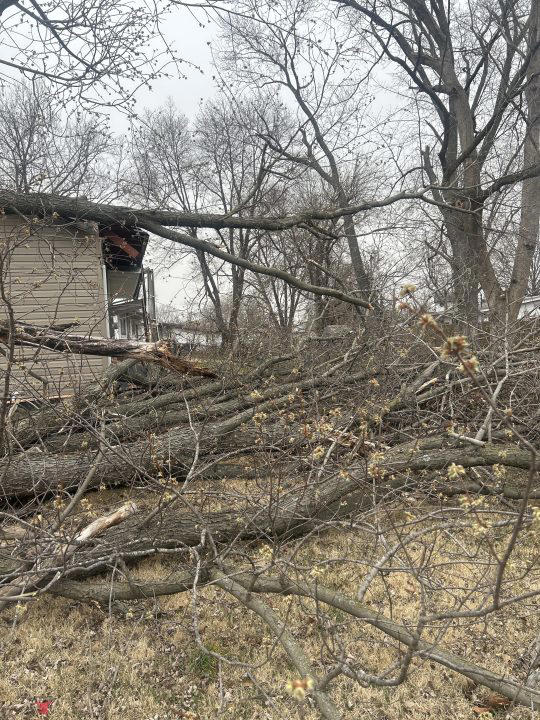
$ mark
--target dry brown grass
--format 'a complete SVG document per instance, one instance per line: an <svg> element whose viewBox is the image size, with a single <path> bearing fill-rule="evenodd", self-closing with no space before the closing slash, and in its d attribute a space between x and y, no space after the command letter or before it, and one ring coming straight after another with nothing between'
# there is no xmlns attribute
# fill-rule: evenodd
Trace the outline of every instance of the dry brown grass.
<svg viewBox="0 0 540 720"><path fill-rule="evenodd" d="M50 717L71 720L97 718L105 720L159 720L185 718L285 719L299 717L296 701L286 695L285 684L294 675L284 652L276 645L259 619L248 614L233 598L214 588L204 588L197 593L199 629L205 646L232 661L254 664L255 685L242 666L220 663L199 648L194 638L191 593L106 608L43 596L18 618L13 611L1 618L0 718L37 718L35 699L53 700ZM362 688L343 678L332 684L332 696L348 718L383 720L476 717L474 709L486 694L480 689L472 691L460 676L430 662L417 660L405 684L393 689ZM380 632L333 609L320 610L306 600L269 596L266 602L289 622L295 635L322 674L330 665L332 652L342 641L345 652L370 671L379 672L396 658L396 649ZM536 599L525 606L511 607L491 618L488 627L481 621L455 623L444 635L442 646L488 668L519 676L515 661L538 633ZM318 581L353 596L371 561L380 551L371 534L336 529L302 542L293 558L296 569L318 567ZM464 551L477 547L478 529L446 533L438 530L430 539L433 592L427 600L432 607L448 607L475 588L485 568L476 561L465 562ZM418 611L418 586L410 574L394 573L375 581L366 599L370 606L402 620L415 618ZM134 576L146 580L161 578L174 570L174 559L147 560L134 569ZM517 575L535 551L535 537L528 533L519 546L510 571ZM405 511L394 508L382 518L389 543L393 541ZM535 714L518 706L498 716L522 720ZM410 562L420 563L426 547L419 543L410 547ZM520 589L532 588L538 582L538 572L518 580ZM283 562L290 562L292 548L281 548ZM226 484L232 493L245 489L244 483ZM312 707L306 707L306 718L320 717ZM501 532L493 541L502 545L507 535Z"/></svg>

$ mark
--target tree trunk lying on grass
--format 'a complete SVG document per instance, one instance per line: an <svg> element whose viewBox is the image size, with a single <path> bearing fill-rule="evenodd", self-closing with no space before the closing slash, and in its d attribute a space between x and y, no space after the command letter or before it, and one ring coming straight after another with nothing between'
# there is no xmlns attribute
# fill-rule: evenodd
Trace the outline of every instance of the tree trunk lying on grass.
<svg viewBox="0 0 540 720"><path fill-rule="evenodd" d="M50 408L20 419L14 429L16 447L27 447L38 440L38 450L25 457L15 456L0 462L0 484L6 496L34 495L61 487L68 489L76 485L93 462L94 450L100 443L105 447L95 484L128 482L135 476L155 472L157 466L180 472L190 465L196 450L201 458L213 453L252 445L257 436L256 427L250 423L256 414L274 413L280 409L292 409L303 402L303 393L326 388L330 393L336 382L335 373L345 364L341 362L318 376L272 385L250 393L250 386L238 388L238 380L229 384L213 382L185 391L181 406L182 393L176 391L143 399L109 405L100 404L100 431L91 427L97 419L85 416L79 405L63 412L63 408ZM265 441L281 447L293 437L297 444L302 432L302 425L298 422L272 424L269 418ZM410 387L404 387L392 402L387 404L378 417L407 404L416 387L432 373L438 363L433 363L421 373ZM376 367L368 370L337 377L338 388L358 388L383 371ZM204 404L186 407L187 399ZM137 439L149 432L156 433L151 438ZM257 372L246 376L249 382L258 376ZM472 464L490 464L477 458ZM83 432L77 432L82 427L89 428ZM69 418L76 424L70 427Z"/></svg>
<svg viewBox="0 0 540 720"><path fill-rule="evenodd" d="M77 553L73 560L77 567L93 566L102 555L141 557L164 550L194 547L200 543L203 529L218 546L264 539L274 542L283 542L305 534L346 517L354 517L372 508L374 502L389 502L404 491L432 492L453 497L459 488L465 493L469 492L470 485L456 483L440 477L435 479L401 475L391 475L384 479L372 477L368 474L359 471L346 477L337 475L322 481L302 482L285 488L270 477L268 493L245 501L240 508L200 513L189 503L189 496L182 494L181 486L168 487L167 493L173 493L175 498L158 502L154 511L129 518L120 526L107 532L106 546ZM447 450L429 452L434 461L442 467L450 456L476 465L491 464L493 459L488 453L486 457L460 455L463 449L458 447ZM500 488L500 494L516 498L520 496L517 488ZM392 473L399 464L403 468L414 467L414 460L409 457L408 466L396 459L392 463ZM510 463L525 462L527 453L522 458L506 457ZM0 573L12 568L11 564L4 565L0 560ZM99 461L91 468L99 473ZM421 454L421 468L425 463L425 454ZM383 465L379 459L376 466Z"/></svg>
<svg viewBox="0 0 540 720"><path fill-rule="evenodd" d="M123 340L100 338L94 338L87 335L66 334L65 332L21 322L15 322L13 328L9 322L0 322L0 342L8 343L12 340L16 345L37 348L44 348L58 352L137 360L141 362L155 363L177 372L187 373L207 377L216 377L215 373L188 360L178 357L174 349L174 344L167 340L162 340L155 342L144 342L132 340Z"/></svg>
<svg viewBox="0 0 540 720"><path fill-rule="evenodd" d="M231 568L226 574L253 594L295 595L313 600L337 609L374 627L403 645L414 648L417 657L433 661L470 679L476 684L486 687L518 703L536 710L540 709L540 691L526 686L522 682L507 675L501 675L468 661L460 656L435 646L428 641L420 640L406 627L363 604L337 591L324 587L319 583L311 584L285 577L272 577ZM223 581L223 574L215 571L210 562L197 570L186 565L164 581L142 583L133 579L129 582L86 583L79 580L62 580L52 585L48 591L54 595L80 601L95 601L107 607L112 602L146 599L192 591L195 581L200 586L211 584L227 589L227 583Z"/></svg>
<svg viewBox="0 0 540 720"><path fill-rule="evenodd" d="M103 428L73 434L69 447L101 437L99 450L88 449L70 454L47 452L47 442L53 448L61 416L36 414L14 426L18 438L44 437L41 447L0 461L0 486L5 497L41 495L51 491L119 484L128 485L136 479L156 490L155 508L128 518L120 526L110 529L95 546L78 547L60 559L45 525L17 536L16 561L0 560L4 589L31 586L36 593L49 592L82 599L90 597L101 601L152 596L193 588L194 572L190 567L173 579L148 586L132 583L90 585L70 580L163 552L198 553L201 559L197 582L216 584L266 620L275 632L281 621L253 599L251 593L297 594L334 607L367 623L411 649L419 658L429 658L521 703L540 708L540 693L434 647L417 637L409 629L328 588L303 584L290 578L257 577L244 573L224 576L207 550L249 553L249 543L263 539L275 548L279 543L354 519L377 504L390 501L403 491L454 495L457 491L498 492L509 497L520 497L519 488L489 487L451 481L437 473L453 463L469 467L499 465L528 469L536 463L533 454L514 444L481 443L443 433L382 449L353 435L344 443L349 474L313 471L309 474L291 470L281 486L272 468L268 472L266 493L248 495L236 508L204 513L191 505L189 493L166 479L169 473L184 473L198 453L200 465L243 447L253 447L262 437L267 453L293 447L297 452L311 441L302 418L276 420L275 410L297 408L313 403L315 421L322 417L321 394L364 392L376 369L352 373L342 362L343 374L334 376L335 370L274 385L251 386L238 379L204 384L200 387L137 398L102 402L100 409L111 413ZM376 413L338 420L323 443L340 447L340 432L380 427L383 420L398 409L414 407L416 395L438 364L423 366L413 381L407 383ZM80 427L98 415L99 386L91 389L88 415L82 418ZM48 556L35 540L40 534L50 542ZM150 429L158 431L155 435L126 442L130 435L141 435ZM189 412L180 404L187 398L208 406L191 406ZM51 420L51 426L30 425L35 418ZM255 414L268 413L264 423L252 423ZM33 557L38 566L20 565ZM288 650L298 653L293 641ZM276 632L281 643L286 635ZM114 411L124 417L116 421ZM250 382L259 380L250 373Z"/></svg>
<svg viewBox="0 0 540 720"><path fill-rule="evenodd" d="M105 444L94 482L94 487L104 483L111 485L126 484L138 476L143 477L163 468L167 472L180 472L190 467L195 451L202 457L232 449L252 446L259 433L257 427L250 422L257 413L276 410L291 404L287 396L260 403L219 422L210 423L200 428L178 427L151 438L118 445ZM436 436L423 443L407 443L396 446L385 453L384 459L375 462L388 472L411 470L441 470L453 463L468 467L493 465L497 464L526 469L531 466L531 454L515 445L495 445L487 443L480 447L455 440L446 436ZM5 497L33 496L60 489L67 490L76 486L94 462L97 450L86 450L76 453L51 453L36 451L0 460L0 489ZM267 427L265 441L275 446L286 446L292 436L298 441L301 435L301 424L277 424L273 427Z"/></svg>
<svg viewBox="0 0 540 720"><path fill-rule="evenodd" d="M182 394L175 392L125 403L117 401L109 409L109 422L103 422L105 405L100 412L102 423L99 430L91 428L95 419L76 413L80 406L71 409L71 417L78 417L79 427L88 427L86 432L72 432L69 425L65 435L57 432L67 426L63 411L55 418L55 408L47 408L20 420L15 426L15 447L24 447L39 438L37 447L24 454L9 456L0 461L0 489L5 497L29 497L61 489L68 490L77 486L93 464L100 442L102 451L93 484L129 484L135 477L152 480L157 470L183 474L198 453L199 461L231 450L252 447L264 430L264 445L276 448L289 446L292 438L296 448L309 441L304 424L296 420L274 421L273 414L280 409L293 409L304 402L303 392L325 389L332 394L334 387L361 390L368 380L381 372L378 368L336 376L346 363L342 361L320 375L265 387L249 393L250 386L238 388L238 380L228 384L213 382L186 391L185 396L207 403L206 407L177 408ZM486 443L480 446L458 441L448 436L437 436L420 442L398 445L385 452L382 465L387 472L403 470L441 470L454 462L466 467L499 464L525 468L530 467L530 454L515 445L499 446ZM419 386L439 364L433 363L421 371L412 383L402 388L392 402L387 402L378 415L378 423L388 412L407 406ZM268 415L263 431L252 422L255 415ZM99 383L90 389L89 398L95 403L96 396L107 383ZM354 428L361 420L343 420L343 428ZM256 372L246 376L252 381L259 376ZM119 376L110 371L109 383ZM213 394L219 389L222 394L216 398ZM233 397L228 396L229 390L234 390ZM115 419L122 414L132 416ZM130 370L129 359L124 367ZM48 440L50 432L57 433ZM150 431L156 434L144 437Z"/></svg>
<svg viewBox="0 0 540 720"><path fill-rule="evenodd" d="M53 581L59 572L76 577L106 569L112 560L139 558L172 547L198 546L205 535L218 545L262 538L269 540L284 540L303 534L324 523L347 516L372 502L373 480L338 477L333 480L293 490L266 503L256 502L239 510L222 511L199 516L191 510L181 512L170 504L146 517L136 516L122 517L123 523L107 532L100 546L93 548L78 547L74 542L70 546L70 566L66 567L66 555L54 564L55 552L41 564L39 570L29 569L32 588L79 600L93 599L108 605L111 601L153 597L192 590L195 574L193 567L186 567L164 582L142 584L138 582L89 584L65 579ZM250 592L302 596L336 608L375 627L404 645L412 647L418 657L432 660L524 705L540 708L540 692L509 677L505 677L474 664L418 638L407 628L364 605L340 593L317 584L311 585L289 578L273 578L233 570L228 574ZM205 562L197 571L199 584L216 584L228 591L227 579L213 569L212 561ZM395 479L387 483L381 481L376 488L378 496L382 497L399 488ZM3 560L3 573L12 572L13 564ZM6 602L13 583L12 579L3 592ZM28 588L29 581L27 577L15 586ZM410 490L414 484L403 479L401 486ZM436 451L423 447L423 453ZM434 446L437 441L433 439L428 445Z"/></svg>
<svg viewBox="0 0 540 720"><path fill-rule="evenodd" d="M28 563L23 561L24 572L17 574L0 587L0 612L10 603L32 593L37 589L52 585L59 574L58 570L51 572L51 566L65 564L75 553L77 548L102 534L108 529L121 523L128 517L137 511L136 505L130 502L113 512L94 521L81 531L75 534L68 543L61 545L54 544L53 556L45 558L38 557Z"/></svg>
<svg viewBox="0 0 540 720"><path fill-rule="evenodd" d="M104 411L100 419L108 421L102 428L101 437L114 444L139 437L150 431L163 433L167 428L193 422L209 421L228 416L232 422L235 416L252 409L256 412L275 411L285 407L292 408L302 401L301 393L318 388L331 388L332 381L330 377L317 377L273 386L256 392L256 398L249 388L238 388L232 391L226 386L216 398L204 385L197 391L186 391L187 400L195 401L191 406L186 406L186 397L181 401L181 394L177 392L143 400L111 406ZM43 444L47 450L68 452L90 447L97 447L100 439L94 430L43 438ZM352 374L343 380L343 386L353 386L381 373L378 369ZM22 434L17 427L17 442L24 447L32 433Z"/></svg>
<svg viewBox="0 0 540 720"><path fill-rule="evenodd" d="M293 376L289 372L287 378L264 377L265 372L278 363L291 359L290 355L271 358L253 371L242 376L226 377L192 387L186 387L187 382L184 377L181 388L172 389L160 382L153 384L153 391L140 398L113 397L99 390L105 383L98 383L87 393L72 399L68 402L40 410L20 411L14 422L17 446L25 448L36 442L43 443L50 436L59 432L88 426L99 414L100 420L114 424L112 435L123 432L120 426L124 423L127 429L125 434L134 436L151 428L158 431L168 426L159 424L164 420L164 410L182 414L173 417L169 425L184 423L195 417L207 419L210 407L214 418L233 413L238 410L256 405L267 399L273 399L299 391L305 391L332 385L335 374L345 365L342 361L311 377ZM346 385L359 384L381 373L380 369L375 367L340 378L340 382ZM125 361L125 379L131 380L135 367L126 364L136 361ZM105 384L105 388L111 385L112 380ZM138 416L138 422L130 420ZM95 442L95 438L89 437L89 441Z"/></svg>
<svg viewBox="0 0 540 720"><path fill-rule="evenodd" d="M129 381L140 376L140 367L136 360L128 360L111 366L105 374L103 380L94 384L82 395L72 398L69 402L20 412L14 423L17 447L26 448L37 442L42 447L49 437L57 435L50 445L63 450L78 450L82 447L92 447L97 445L95 433L88 433L84 438L78 430L94 423L99 413L101 419L109 420L110 424L104 428L106 435L110 426L111 437L119 437L122 433L121 422L117 422L118 434L113 426L116 418L128 418L139 415L143 419L129 427L124 434L128 436L137 436L137 430L164 429L167 425L162 425L164 412L156 413L175 405L181 405L181 422L187 422L191 415L186 406L187 402L195 401L199 403L206 398L213 397L215 403L240 396L247 398L248 393L247 386L257 380L269 368L276 364L291 359L290 355L271 358L254 371L239 379L220 379L193 387L186 387L186 379L170 372L165 379L173 377L182 384L174 390L155 381L148 384L154 386L154 391L149 397L124 399L111 396L107 391L116 380L123 378ZM70 440L72 435L79 436L80 442ZM253 400L244 405L256 405ZM174 418L169 425L175 424Z"/></svg>

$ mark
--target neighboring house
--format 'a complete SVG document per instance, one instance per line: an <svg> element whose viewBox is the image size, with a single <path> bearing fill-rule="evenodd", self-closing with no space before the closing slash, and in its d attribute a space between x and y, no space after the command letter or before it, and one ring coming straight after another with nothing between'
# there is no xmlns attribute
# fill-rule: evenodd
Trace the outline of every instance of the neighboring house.
<svg viewBox="0 0 540 720"><path fill-rule="evenodd" d="M159 337L173 339L180 345L188 349L194 349L200 347L215 347L220 345L221 337L221 333L216 329L210 328L200 323L187 321L185 322L159 322L158 327Z"/></svg>
<svg viewBox="0 0 540 720"><path fill-rule="evenodd" d="M523 301L519 311L518 318L533 318L540 317L540 295L536 295L532 296L526 296ZM480 307L480 313L484 316L488 315L489 310L487 303L483 301Z"/></svg>
<svg viewBox="0 0 540 720"><path fill-rule="evenodd" d="M28 221L16 215L0 215L0 302L5 319L11 306L15 320L47 327L74 325L66 331L96 337L110 337L110 306L115 303L130 301L138 297L143 279L142 263L148 237L144 232L115 225L104 227L92 222L72 222L51 218ZM30 397L38 391L52 397L72 394L102 374L108 363L108 358L62 354L36 348L16 348L14 365L12 369L9 392L20 397ZM0 368L4 377L7 363L5 356L0 356ZM0 346L0 351L6 352L5 346Z"/></svg>
<svg viewBox="0 0 540 720"><path fill-rule="evenodd" d="M519 310L518 319L532 319L540 317L540 295L531 295L524 298ZM452 322L458 318L458 314L451 305L443 309L440 305L435 305L435 313L437 318L445 321ZM479 322L483 323L489 321L489 308L485 299L482 299L479 306Z"/></svg>
<svg viewBox="0 0 540 720"><path fill-rule="evenodd" d="M141 281L135 291L134 299L124 300L115 300L109 303L110 331L110 336L119 339L156 340L158 335L155 319L156 315L155 304L154 275L152 269L144 269L140 275Z"/></svg>

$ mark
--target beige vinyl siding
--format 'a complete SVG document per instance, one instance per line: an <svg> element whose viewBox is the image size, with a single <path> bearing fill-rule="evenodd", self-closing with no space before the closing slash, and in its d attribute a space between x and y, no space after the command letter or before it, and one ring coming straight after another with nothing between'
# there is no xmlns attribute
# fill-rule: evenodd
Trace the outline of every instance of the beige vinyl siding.
<svg viewBox="0 0 540 720"><path fill-rule="evenodd" d="M95 227L90 225L83 230L51 220L28 224L16 216L4 215L0 217L0 256L3 261L2 280L6 297L12 306L16 320L44 326L73 322L80 323L72 332L103 337L107 336L107 322L102 270L101 243ZM37 348L16 348L17 363L13 370L10 390L25 398L43 394L44 388L42 383L28 374L27 368L47 380L47 393L50 397L80 392L81 387L102 374L107 364L106 358L62 354ZM3 385L7 361L0 356L0 379ZM1 299L3 318L7 313L6 303Z"/></svg>

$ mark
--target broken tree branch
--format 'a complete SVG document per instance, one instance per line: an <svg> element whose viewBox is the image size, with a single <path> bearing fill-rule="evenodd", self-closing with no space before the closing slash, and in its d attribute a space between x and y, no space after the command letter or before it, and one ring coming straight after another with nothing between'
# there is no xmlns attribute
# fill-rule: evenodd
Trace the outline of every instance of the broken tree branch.
<svg viewBox="0 0 540 720"><path fill-rule="evenodd" d="M510 677L501 675L468 661L457 655L425 641L418 642L408 628L338 591L327 588L317 583L312 585L289 578L269 578L259 574L241 571L228 571L229 581L234 581L252 593L302 596L321 602L367 623L406 646L417 645L417 657L436 662L466 677L527 707L540 708L540 691L526 686L521 682ZM185 592L191 590L195 571L186 567L166 581L136 584L113 582L91 584L78 580L62 580L51 589L52 594L76 600L94 600L106 605L112 600L128 600L141 599ZM202 568L199 582L223 585L215 580L223 574L217 575L207 568Z"/></svg>
<svg viewBox="0 0 540 720"><path fill-rule="evenodd" d="M132 502L128 502L117 510L105 516L98 518L77 534L66 544L57 543L52 555L43 559L39 557L33 562L30 568L26 569L18 576L23 578L10 578L9 583L0 587L0 612L10 603L29 596L45 584L47 590L61 577L62 573L54 570L55 566L65 564L68 558L74 554L79 546L100 535L110 528L123 522L137 511L137 506Z"/></svg>
<svg viewBox="0 0 540 720"><path fill-rule="evenodd" d="M298 289L317 295L333 297L343 302L373 310L371 303L333 288L313 285L297 278L284 270L259 264L236 256L219 248L211 243L165 227L149 220L142 220L138 225L150 232L177 243L209 254L231 264L245 268L255 273L275 277Z"/></svg>
<svg viewBox="0 0 540 720"><path fill-rule="evenodd" d="M273 610L260 600L251 594L250 589L237 582L219 571L212 571L211 576L215 585L233 595L240 603L260 617L268 626L280 643L297 671L303 680L311 676L314 682L313 697L323 717L329 720L340 720L342 714L326 693L319 689L320 680L316 675L307 657L302 648L286 625Z"/></svg>
<svg viewBox="0 0 540 720"><path fill-rule="evenodd" d="M81 335L74 335L22 322L14 322L15 328L10 328L9 322L0 322L0 342L7 343L11 333L11 338L15 345L45 348L58 352L131 359L142 362L156 363L174 371L214 378L216 375L212 371L177 356L174 351L174 346L170 341L162 340L155 342L144 342L132 340L97 338Z"/></svg>
<svg viewBox="0 0 540 720"><path fill-rule="evenodd" d="M7 214L17 211L30 217L57 216L68 219L85 219L108 225L117 222L133 226L142 226L143 222L147 221L164 226L217 229L229 228L274 231L286 230L311 221L325 221L356 214L375 208L384 207L404 200L425 198L429 188L423 188L418 191L398 193L380 200L369 200L356 205L328 210L312 210L308 212L284 217L236 216L206 213L194 213L145 208L136 208L91 202L81 197L74 198L57 195L22 193L0 188L0 206Z"/></svg>

